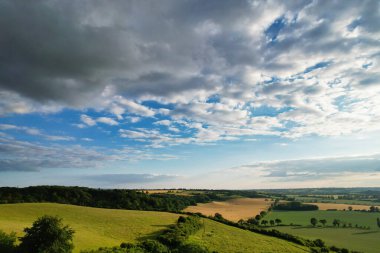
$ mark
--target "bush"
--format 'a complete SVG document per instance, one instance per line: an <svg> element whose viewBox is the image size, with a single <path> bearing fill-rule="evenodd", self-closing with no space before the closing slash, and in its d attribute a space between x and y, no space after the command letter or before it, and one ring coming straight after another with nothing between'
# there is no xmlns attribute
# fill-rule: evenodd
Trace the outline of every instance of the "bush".
<svg viewBox="0 0 380 253"><path fill-rule="evenodd" d="M11 253L15 252L15 248L16 248L15 244L16 240L16 235L17 234L13 233L8 234L0 230L0 252L3 253Z"/></svg>
<svg viewBox="0 0 380 253"><path fill-rule="evenodd" d="M197 244L190 243L182 245L180 248L179 248L176 250L172 252L176 253L210 253L210 251L206 248Z"/></svg>
<svg viewBox="0 0 380 253"><path fill-rule="evenodd" d="M72 252L73 248L72 240L74 232L72 229L67 226L63 226L62 219L58 218L59 217L45 215L37 219L33 224L31 228L24 228L25 236L20 239L21 243L20 246L21 252L30 253L68 253Z"/></svg>
<svg viewBox="0 0 380 253"><path fill-rule="evenodd" d="M166 246L159 242L155 240L148 240L144 241L137 246L141 247L145 251L151 253L167 253L171 252L169 250Z"/></svg>

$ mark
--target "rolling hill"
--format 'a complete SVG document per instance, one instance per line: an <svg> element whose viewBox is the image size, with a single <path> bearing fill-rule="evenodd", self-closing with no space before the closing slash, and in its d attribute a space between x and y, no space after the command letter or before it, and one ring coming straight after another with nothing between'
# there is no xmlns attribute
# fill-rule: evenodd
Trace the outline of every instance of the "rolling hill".
<svg viewBox="0 0 380 253"><path fill-rule="evenodd" d="M85 249L92 249L104 246L114 246L118 245L122 242L135 242L142 239L151 237L158 233L169 225L174 224L179 215L170 213L162 212L104 209L60 204L46 203L26 203L22 204L6 204L0 205L0 229L9 232L14 231L21 235L24 227L30 227L32 223L36 218L45 214L53 215L57 215L63 218L63 222L73 227L76 232L74 236L75 253ZM204 227L188 240L207 246L210 250L215 250L221 253L226 252L252 252L256 253L265 252L308 252L308 249L283 240L250 232L222 224L208 219L204 219Z"/></svg>

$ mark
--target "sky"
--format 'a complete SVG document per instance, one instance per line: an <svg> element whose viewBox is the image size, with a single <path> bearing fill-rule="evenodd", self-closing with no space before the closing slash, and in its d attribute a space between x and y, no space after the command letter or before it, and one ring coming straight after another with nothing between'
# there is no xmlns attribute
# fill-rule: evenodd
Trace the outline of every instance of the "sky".
<svg viewBox="0 0 380 253"><path fill-rule="evenodd" d="M84 1L38 0L34 1L0 0L0 186L59 185L75 185L105 188L185 188L247 189L321 187L380 187L380 1L250 1L199 0L125 1Z"/></svg>

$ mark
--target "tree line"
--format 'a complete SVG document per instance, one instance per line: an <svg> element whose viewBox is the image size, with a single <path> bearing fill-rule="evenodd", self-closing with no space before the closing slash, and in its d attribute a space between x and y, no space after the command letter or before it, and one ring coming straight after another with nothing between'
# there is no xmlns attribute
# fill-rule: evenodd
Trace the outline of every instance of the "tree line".
<svg viewBox="0 0 380 253"><path fill-rule="evenodd" d="M210 191L208 192L197 193L187 196L171 194L149 194L143 191L119 189L97 189L82 187L48 186L34 186L25 188L5 187L0 187L0 204L10 203L39 202L50 202L104 208L157 211L178 212L191 205L196 205L196 203L207 203L215 200L220 201L229 198L229 196Z"/></svg>

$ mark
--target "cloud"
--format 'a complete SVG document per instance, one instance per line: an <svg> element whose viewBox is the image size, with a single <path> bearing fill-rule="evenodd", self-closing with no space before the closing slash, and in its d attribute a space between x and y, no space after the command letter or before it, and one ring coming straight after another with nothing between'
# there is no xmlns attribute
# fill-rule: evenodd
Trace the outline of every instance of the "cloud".
<svg viewBox="0 0 380 253"><path fill-rule="evenodd" d="M111 157L92 149L82 147L77 145L69 146L56 145L52 146L46 146L39 144L34 144L29 142L13 140L13 139L0 138L0 172L5 171L37 171L43 169L68 168L91 168L98 167L103 161L109 161Z"/></svg>
<svg viewBox="0 0 380 253"><path fill-rule="evenodd" d="M120 124L115 120L111 118L107 117L99 117L95 119L87 115L82 114L80 117L80 120L86 125L81 124L77 124L78 127L81 128L85 127L85 125L90 126L95 126L98 122L101 123L113 126Z"/></svg>
<svg viewBox="0 0 380 253"><path fill-rule="evenodd" d="M18 126L9 124L0 124L0 130L6 131L9 130L25 132L26 134L35 136L39 136L47 140L52 141L73 141L76 139L75 138L71 136L53 135L49 135L41 132L41 130L34 128L22 126Z"/></svg>
<svg viewBox="0 0 380 253"><path fill-rule="evenodd" d="M100 183L113 185L126 184L143 184L150 183L165 182L172 181L178 178L179 177L174 175L154 174L100 174L98 175L85 175L81 176L81 179L88 181L94 181Z"/></svg>
<svg viewBox="0 0 380 253"><path fill-rule="evenodd" d="M0 115L38 112L49 113L60 111L64 108L93 109L103 115L95 118L83 114L77 127L95 126L98 122L117 127L124 118L136 123L147 119L167 124L167 129L160 128L148 138L157 140L150 144L157 147L182 143L208 143L220 140L236 140L242 137L253 138L258 135L274 135L289 138L299 138L310 135L332 136L380 130L379 30L377 22L380 18L378 1L364 1L359 4L355 1L334 2L308 1L291 2L277 1L210 1L206 4L202 1L179 2L167 0L160 2L132 2L114 1L109 4L53 1L21 4L14 1L3 1L0 5L2 40L0 48ZM194 128L197 123L203 127Z"/></svg>

